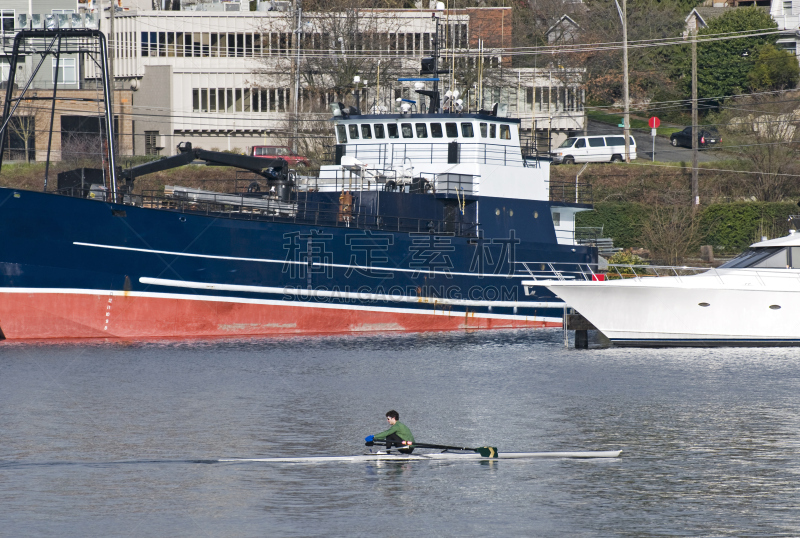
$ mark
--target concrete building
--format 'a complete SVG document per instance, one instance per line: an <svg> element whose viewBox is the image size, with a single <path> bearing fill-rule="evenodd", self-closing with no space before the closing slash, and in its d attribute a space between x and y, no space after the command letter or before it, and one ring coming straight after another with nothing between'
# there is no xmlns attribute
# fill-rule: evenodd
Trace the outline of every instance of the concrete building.
<svg viewBox="0 0 800 538"><path fill-rule="evenodd" d="M210 149L242 151L255 144L292 144L299 139L323 140L327 135L328 104L339 101L373 111L394 111L399 99L412 99L422 108L425 104L414 91L421 82L397 80L419 77L420 60L432 54L437 18L440 26L441 67L457 74L441 74L441 92L458 90L465 109L489 108L497 102L500 113L521 118L523 131L543 150L584 128L582 70L551 67L536 69L511 69L510 56L502 54L511 44L511 8L369 10L356 14L303 13L300 21L289 2L258 3L258 11L244 11L249 3L184 3L181 10L145 10L154 4L139 0L115 11L112 47L118 113L126 130L120 143L121 153L140 155L172 155L179 141ZM76 58L74 83L68 89L81 90L95 85L99 74L94 64ZM97 23L102 31L109 33L109 10L99 11L98 4L75 2L69 9ZM31 23L27 0L6 0L14 4L7 15L16 30ZM64 2L33 0L33 11L41 12L40 20L64 8ZM69 16L59 23L71 24ZM11 52L5 45L3 55Z"/></svg>

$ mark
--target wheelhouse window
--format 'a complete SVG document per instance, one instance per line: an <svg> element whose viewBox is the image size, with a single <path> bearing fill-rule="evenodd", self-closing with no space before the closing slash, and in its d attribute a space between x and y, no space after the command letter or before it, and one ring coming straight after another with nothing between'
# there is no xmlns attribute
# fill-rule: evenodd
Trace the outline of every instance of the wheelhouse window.
<svg viewBox="0 0 800 538"><path fill-rule="evenodd" d="M490 124L489 129L489 138L496 138L496 124Z"/></svg>
<svg viewBox="0 0 800 538"><path fill-rule="evenodd" d="M391 139L395 139L399 138L398 129L398 128L397 124L387 124L388 138Z"/></svg>
<svg viewBox="0 0 800 538"><path fill-rule="evenodd" d="M401 126L402 137L405 138L413 138L413 134L412 125L409 123L402 123Z"/></svg>
<svg viewBox="0 0 800 538"><path fill-rule="evenodd" d="M336 128L338 143L342 144L346 144L347 142L347 136L345 127L342 125L337 125Z"/></svg>
<svg viewBox="0 0 800 538"><path fill-rule="evenodd" d="M439 123L432 123L430 124L431 132L431 136L434 138L443 138L443 134L442 125Z"/></svg>
<svg viewBox="0 0 800 538"><path fill-rule="evenodd" d="M349 130L350 139L353 140L359 139L358 125L352 124L348 126Z"/></svg>
<svg viewBox="0 0 800 538"><path fill-rule="evenodd" d="M465 138L473 138L474 136L473 127L471 123L465 122L461 124L461 128L462 136Z"/></svg>
<svg viewBox="0 0 800 538"><path fill-rule="evenodd" d="M510 140L511 138L510 129L510 125L500 125L500 134L499 139Z"/></svg>
<svg viewBox="0 0 800 538"><path fill-rule="evenodd" d="M374 130L375 138L378 139L384 139L385 137L385 129L383 124L375 124L374 126Z"/></svg>
<svg viewBox="0 0 800 538"><path fill-rule="evenodd" d="M446 136L449 138L457 138L458 136L458 131L457 124L455 123L447 123L445 124Z"/></svg>
<svg viewBox="0 0 800 538"><path fill-rule="evenodd" d="M370 124L362 124L361 127L361 134L363 139L371 139L372 137L372 133Z"/></svg>
<svg viewBox="0 0 800 538"><path fill-rule="evenodd" d="M428 137L427 128L427 124L423 123L417 123L415 124L416 132L416 137L419 138L426 138Z"/></svg>
<svg viewBox="0 0 800 538"><path fill-rule="evenodd" d="M479 124L479 126L480 134L481 138L486 138L488 135L488 127L487 123L482 123Z"/></svg>

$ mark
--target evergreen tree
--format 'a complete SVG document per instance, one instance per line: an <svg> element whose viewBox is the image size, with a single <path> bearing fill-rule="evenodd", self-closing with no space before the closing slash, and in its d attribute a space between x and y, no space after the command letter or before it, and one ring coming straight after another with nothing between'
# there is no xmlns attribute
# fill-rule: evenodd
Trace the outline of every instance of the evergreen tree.
<svg viewBox="0 0 800 538"><path fill-rule="evenodd" d="M777 29L777 25L767 12L757 7L753 6L733 9L718 18L711 20L708 25L698 33L697 62L698 97L716 100L720 100L732 95L742 94L751 86L748 77L755 65L759 52L764 45L774 45L778 37L777 33L765 35L748 35L759 30L768 31ZM689 49L687 45L681 59L684 85L687 95L691 95L691 57L687 53ZM740 33L742 37L715 40L714 36L728 33Z"/></svg>

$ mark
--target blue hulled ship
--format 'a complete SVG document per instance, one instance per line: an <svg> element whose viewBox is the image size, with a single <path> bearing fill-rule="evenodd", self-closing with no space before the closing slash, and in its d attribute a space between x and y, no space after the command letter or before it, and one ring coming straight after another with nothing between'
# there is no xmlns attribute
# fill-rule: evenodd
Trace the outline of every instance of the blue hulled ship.
<svg viewBox="0 0 800 538"><path fill-rule="evenodd" d="M0 328L6 338L215 336L398 330L415 331L483 328L560 326L564 304L545 288L522 284L532 271L547 273L552 264L595 264L596 248L575 244L575 214L591 208L587 190L575 184L554 186L549 179L549 160L524 157L520 141L520 120L498 116L496 108L475 113L457 113L454 103L441 103L435 90L419 92L430 99L429 113L418 114L405 105L398 114L363 114L356 108L335 104L331 121L336 140L330 160L315 177L297 175L282 159L265 159L205 151L183 143L178 155L117 172L109 142L108 169L93 180L87 170L62 174L55 193L0 188ZM133 186L138 176L197 161L234 166L256 173L255 179L237 192L222 192L171 185L155 195L134 194ZM14 99L9 89L5 115ZM80 30L101 39L98 31Z"/></svg>

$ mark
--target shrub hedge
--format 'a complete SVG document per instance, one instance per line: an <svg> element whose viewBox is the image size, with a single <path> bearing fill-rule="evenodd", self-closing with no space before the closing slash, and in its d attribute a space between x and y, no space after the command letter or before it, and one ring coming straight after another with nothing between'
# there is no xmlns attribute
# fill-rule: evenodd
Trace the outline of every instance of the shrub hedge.
<svg viewBox="0 0 800 538"><path fill-rule="evenodd" d="M739 252L763 236L772 238L785 235L789 227L788 216L800 214L800 209L796 204L789 202L774 203L764 202L734 202L736 203L714 204L703 207L700 214L700 221L702 244L709 244L719 251L734 253ZM604 227L603 236L613 238L615 246L628 248L641 246L641 228L650 215L649 205L626 202L607 202L595 204L595 211L582 212L577 215L576 226Z"/></svg>

